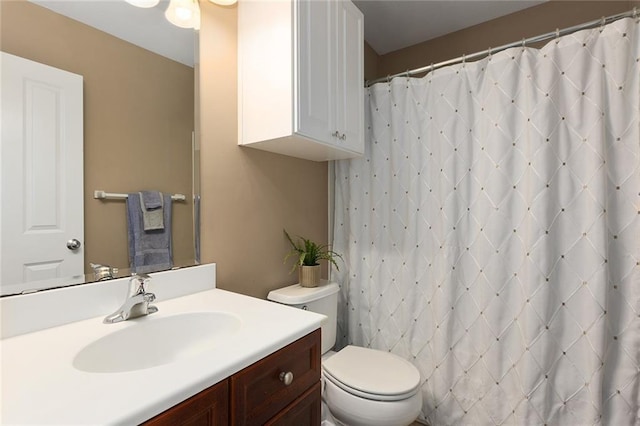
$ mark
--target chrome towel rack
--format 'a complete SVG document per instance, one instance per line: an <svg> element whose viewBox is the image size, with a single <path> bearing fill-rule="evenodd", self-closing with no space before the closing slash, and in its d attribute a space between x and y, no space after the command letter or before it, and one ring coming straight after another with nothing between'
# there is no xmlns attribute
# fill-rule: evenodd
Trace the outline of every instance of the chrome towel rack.
<svg viewBox="0 0 640 426"><path fill-rule="evenodd" d="M123 200L128 198L128 194L124 193L112 193L106 192L102 190L94 190L94 199L119 199ZM171 197L172 200L177 201L185 201L187 197L183 194L173 194Z"/></svg>

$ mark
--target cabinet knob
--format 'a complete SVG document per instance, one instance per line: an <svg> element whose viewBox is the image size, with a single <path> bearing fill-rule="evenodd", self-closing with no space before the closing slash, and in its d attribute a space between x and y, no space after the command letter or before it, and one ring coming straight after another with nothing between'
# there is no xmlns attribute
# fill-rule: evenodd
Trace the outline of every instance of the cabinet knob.
<svg viewBox="0 0 640 426"><path fill-rule="evenodd" d="M292 372L281 372L279 376L280 381L282 381L283 382L285 386L289 386L293 381L293 379L294 377Z"/></svg>
<svg viewBox="0 0 640 426"><path fill-rule="evenodd" d="M342 141L346 140L346 134L340 134L340 132L339 131L335 131L335 132L331 134L332 136L338 138L336 139L344 140Z"/></svg>

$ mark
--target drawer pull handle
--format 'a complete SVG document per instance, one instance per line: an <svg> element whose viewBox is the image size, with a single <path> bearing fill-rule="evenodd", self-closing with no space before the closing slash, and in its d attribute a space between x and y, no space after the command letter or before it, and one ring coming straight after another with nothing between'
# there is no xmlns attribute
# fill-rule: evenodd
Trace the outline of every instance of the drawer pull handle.
<svg viewBox="0 0 640 426"><path fill-rule="evenodd" d="M282 381L283 382L285 386L289 386L293 381L293 379L294 377L292 372L281 372L279 376L280 381Z"/></svg>

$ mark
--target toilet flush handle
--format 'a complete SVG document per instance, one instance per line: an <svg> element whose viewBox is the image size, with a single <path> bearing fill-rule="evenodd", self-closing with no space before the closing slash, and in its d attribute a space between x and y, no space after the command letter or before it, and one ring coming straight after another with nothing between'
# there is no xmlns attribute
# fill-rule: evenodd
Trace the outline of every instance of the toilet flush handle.
<svg viewBox="0 0 640 426"><path fill-rule="evenodd" d="M283 382L285 386L289 386L293 381L293 379L294 377L292 372L281 372L279 376L280 381L282 381Z"/></svg>

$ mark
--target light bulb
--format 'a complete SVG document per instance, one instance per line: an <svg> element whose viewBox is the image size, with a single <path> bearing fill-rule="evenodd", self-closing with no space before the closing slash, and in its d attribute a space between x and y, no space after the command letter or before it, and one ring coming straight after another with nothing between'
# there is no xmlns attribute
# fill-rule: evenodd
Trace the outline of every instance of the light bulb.
<svg viewBox="0 0 640 426"><path fill-rule="evenodd" d="M192 11L189 9L182 7L178 7L175 9L175 13L179 20L183 21L187 21L191 19L192 15Z"/></svg>
<svg viewBox="0 0 640 426"><path fill-rule="evenodd" d="M210 2L223 6L229 6L234 4L238 1L236 0L210 0Z"/></svg>
<svg viewBox="0 0 640 426"><path fill-rule="evenodd" d="M198 4L196 0L171 0L165 14L168 21L177 26L183 28L199 28L200 20L200 12Z"/></svg>
<svg viewBox="0 0 640 426"><path fill-rule="evenodd" d="M156 6L159 2L159 0L124 0L128 3L137 7L144 8L151 8Z"/></svg>

